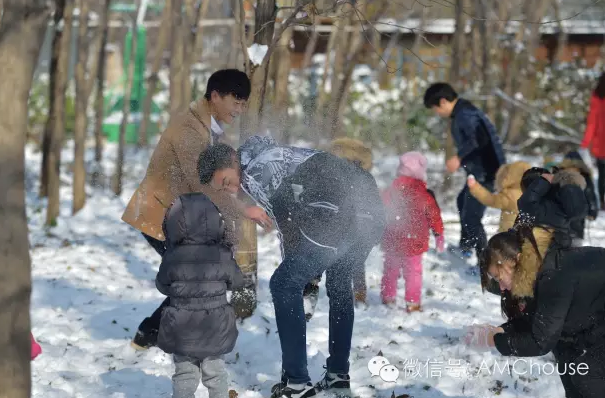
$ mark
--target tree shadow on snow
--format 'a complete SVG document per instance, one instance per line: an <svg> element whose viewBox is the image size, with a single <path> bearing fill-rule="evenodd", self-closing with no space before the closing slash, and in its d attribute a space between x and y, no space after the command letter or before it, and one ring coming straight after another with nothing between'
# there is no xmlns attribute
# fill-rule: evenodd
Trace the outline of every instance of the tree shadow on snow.
<svg viewBox="0 0 605 398"><path fill-rule="evenodd" d="M106 397L116 393L121 393L125 398L170 397L172 393L172 384L171 379L165 376L157 376L146 373L139 369L126 368L114 371L109 371L100 375L100 377L106 388Z"/></svg>
<svg viewBox="0 0 605 398"><path fill-rule="evenodd" d="M87 287L76 287L72 282L65 279L54 279L34 278L35 290L32 306L55 308L59 307L65 312L76 309L78 321L83 323L85 328L94 339L131 339L139 324L144 318L150 316L161 303L161 299L154 301L138 301L108 297L107 292L94 290Z"/></svg>

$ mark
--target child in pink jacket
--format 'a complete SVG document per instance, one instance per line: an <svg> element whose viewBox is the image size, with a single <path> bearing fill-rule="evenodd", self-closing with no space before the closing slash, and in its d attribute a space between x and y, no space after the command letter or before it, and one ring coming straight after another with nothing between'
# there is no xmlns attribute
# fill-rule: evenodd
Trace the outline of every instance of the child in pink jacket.
<svg viewBox="0 0 605 398"><path fill-rule="evenodd" d="M439 207L434 197L427 188L427 158L419 152L408 152L400 157L400 163L396 178L383 195L387 217L387 225L382 240L381 246L385 256L381 292L382 303L389 305L394 304L397 293L397 283L399 276L403 273L406 291L405 296L407 312L421 311L422 265L423 254L429 250L429 238L431 230L436 238L438 251L442 252L444 244L443 235L444 229Z"/></svg>

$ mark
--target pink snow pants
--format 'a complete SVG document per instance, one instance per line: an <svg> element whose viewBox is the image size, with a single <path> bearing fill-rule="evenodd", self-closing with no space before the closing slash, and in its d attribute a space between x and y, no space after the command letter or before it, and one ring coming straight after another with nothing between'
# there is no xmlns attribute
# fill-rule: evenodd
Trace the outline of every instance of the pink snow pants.
<svg viewBox="0 0 605 398"><path fill-rule="evenodd" d="M422 255L414 256L403 256L399 255L385 254L383 275L381 287L381 299L386 302L391 302L396 300L398 279L402 271L405 283L405 299L407 303L411 303L420 304L421 300L422 278Z"/></svg>

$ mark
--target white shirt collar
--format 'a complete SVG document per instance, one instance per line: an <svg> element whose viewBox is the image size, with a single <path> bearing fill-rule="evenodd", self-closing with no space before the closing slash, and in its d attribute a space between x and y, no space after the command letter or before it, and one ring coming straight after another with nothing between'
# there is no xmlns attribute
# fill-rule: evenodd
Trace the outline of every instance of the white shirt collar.
<svg viewBox="0 0 605 398"><path fill-rule="evenodd" d="M223 130L219 124L212 115L211 118L211 129L214 134L219 135L223 134Z"/></svg>

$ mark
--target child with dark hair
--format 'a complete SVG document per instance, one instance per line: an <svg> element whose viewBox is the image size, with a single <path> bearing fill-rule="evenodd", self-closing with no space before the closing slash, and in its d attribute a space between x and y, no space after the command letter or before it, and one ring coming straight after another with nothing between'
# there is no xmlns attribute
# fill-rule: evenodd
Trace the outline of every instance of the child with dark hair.
<svg viewBox="0 0 605 398"><path fill-rule="evenodd" d="M425 91L424 102L425 107L434 111L438 116L451 120L451 135L457 149L457 154L446 160L447 171L453 173L461 167L478 182L488 190L492 191L498 169L506 162L502 146L494 126L484 113L464 98L460 98L450 84L440 82L432 85ZM470 257L473 247L478 254L487 242L487 237L482 224L482 218L487 207L469 193L469 188L465 185L457 199L457 205L460 216L461 228L460 244L458 250L460 255L464 258Z"/></svg>

